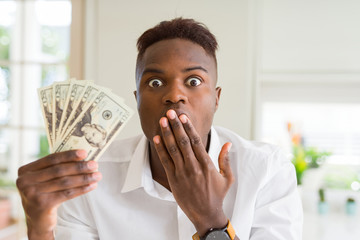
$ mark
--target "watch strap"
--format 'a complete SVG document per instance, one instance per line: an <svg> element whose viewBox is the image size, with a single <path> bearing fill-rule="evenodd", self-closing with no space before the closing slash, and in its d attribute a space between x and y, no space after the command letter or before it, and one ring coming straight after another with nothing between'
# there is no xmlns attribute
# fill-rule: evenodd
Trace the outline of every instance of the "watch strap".
<svg viewBox="0 0 360 240"><path fill-rule="evenodd" d="M205 233L205 237L209 232L216 230L222 230L227 232L231 240L234 240L236 235L235 232L235 231L229 219L227 225L224 229L210 229L206 235ZM192 237L193 240L201 240L200 235L199 237L198 233L195 233Z"/></svg>
<svg viewBox="0 0 360 240"><path fill-rule="evenodd" d="M228 223L226 231L227 231L229 235L231 240L234 240L236 235L235 231L229 219L228 222Z"/></svg>

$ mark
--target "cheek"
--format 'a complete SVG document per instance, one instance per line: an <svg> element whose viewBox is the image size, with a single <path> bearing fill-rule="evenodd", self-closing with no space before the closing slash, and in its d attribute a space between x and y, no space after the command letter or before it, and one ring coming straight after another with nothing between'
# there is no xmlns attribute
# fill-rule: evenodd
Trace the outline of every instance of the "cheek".
<svg viewBox="0 0 360 240"><path fill-rule="evenodd" d="M196 100L196 109L194 113L195 115L196 120L200 122L197 123L200 128L209 128L212 124L213 117L216 111L216 98L212 95L209 94L208 97L203 98L199 98Z"/></svg>
<svg viewBox="0 0 360 240"><path fill-rule="evenodd" d="M143 91L139 90L141 91L137 94L137 106L138 110L142 109L140 108L151 107L151 103L154 102L155 96L147 91Z"/></svg>
<svg viewBox="0 0 360 240"><path fill-rule="evenodd" d="M200 109L202 114L212 114L215 112L216 108L216 96L212 91L208 90L202 94L202 97L199 97L199 95L195 96L193 100L193 104L195 108Z"/></svg>
<svg viewBox="0 0 360 240"><path fill-rule="evenodd" d="M144 96L140 97L139 96L137 103L137 107L139 115L140 116L142 120L149 119L151 112L153 112L154 105L156 105L156 103L151 98Z"/></svg>
<svg viewBox="0 0 360 240"><path fill-rule="evenodd" d="M152 137L160 133L159 126L158 121L159 123L161 112L161 104L157 99L157 97L152 94L142 93L141 96L137 96L137 106L138 112L140 119L141 126L144 133L148 139L152 139Z"/></svg>

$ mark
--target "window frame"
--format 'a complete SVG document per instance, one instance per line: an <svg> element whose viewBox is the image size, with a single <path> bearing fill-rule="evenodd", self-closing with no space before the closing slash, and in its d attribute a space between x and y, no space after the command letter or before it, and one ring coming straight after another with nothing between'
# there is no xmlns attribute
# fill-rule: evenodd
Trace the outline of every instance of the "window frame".
<svg viewBox="0 0 360 240"><path fill-rule="evenodd" d="M16 11L16 21L18 25L14 31L18 31L15 35L15 37L21 35L23 37L13 40L17 46L21 46L17 54L17 58L8 60L0 60L0 66L11 67L15 65L20 68L16 82L12 79L10 80L12 85L10 91L14 91L13 88L17 88L16 93L11 96L10 102L12 105L12 115L17 115L14 119L24 119L23 112L26 93L24 70L28 65L36 65L40 67L49 66L66 65L69 69L69 76L83 79L84 67L84 30L85 4L85 0L69 0L72 6L71 13L72 19L70 27L70 51L68 60L49 63L41 61L27 60L24 59L24 51L26 51L26 40L23 34L25 34L29 7L29 1L16 0L12 1L17 5ZM41 123L37 126L28 125L25 121L21 120L17 121L11 121L7 124L0 124L0 130L5 131L9 131L16 136L10 141L16 141L16 144L10 143L12 151L11 160L6 162L6 166L7 170L6 177L13 181L17 178L17 171L20 166L25 164L28 162L24 148L26 143L24 143L24 136L26 133L31 131L40 132L45 131ZM34 2L37 0L32 0L30 1Z"/></svg>

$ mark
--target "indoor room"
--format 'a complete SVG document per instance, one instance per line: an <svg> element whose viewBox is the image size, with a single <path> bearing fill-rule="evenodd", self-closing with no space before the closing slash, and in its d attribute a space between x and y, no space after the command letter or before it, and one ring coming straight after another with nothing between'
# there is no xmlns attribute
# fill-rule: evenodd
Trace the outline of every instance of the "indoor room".
<svg viewBox="0 0 360 240"><path fill-rule="evenodd" d="M79 80L89 80L119 96L134 113L115 139L125 139L142 134L136 99L135 67L137 52L136 41L143 32L162 21L180 17L194 19L205 24L216 37L219 46L217 52L217 85L222 87L220 102L212 125L225 127L247 140L272 144L280 147L288 160L292 162L296 173L297 190L302 202L303 221L302 240L354 240L360 238L360 29L360 1L354 0L227 0L223 1L209 0L141 0L135 1L113 0L0 0L0 240L27 240L25 216L16 184L19 167L51 154L51 150L39 100L38 89L59 82L75 78Z"/></svg>

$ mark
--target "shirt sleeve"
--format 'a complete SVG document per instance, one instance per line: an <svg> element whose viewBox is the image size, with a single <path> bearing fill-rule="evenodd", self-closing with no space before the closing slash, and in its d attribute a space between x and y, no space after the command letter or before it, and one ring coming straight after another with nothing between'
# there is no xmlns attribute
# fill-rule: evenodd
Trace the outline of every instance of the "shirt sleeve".
<svg viewBox="0 0 360 240"><path fill-rule="evenodd" d="M261 240L265 239L270 240L302 240L302 234L303 214L301 201L297 189L297 184L294 166L285 156L281 151L277 150L270 158L268 162L266 178L263 186L259 191L256 202L255 207L254 219L250 235L251 240Z"/></svg>
<svg viewBox="0 0 360 240"><path fill-rule="evenodd" d="M65 202L59 207L58 212L57 224L55 232L55 240L77 240L81 239L92 240L98 240L99 238L93 219L88 202L86 200L85 196L81 196L74 199ZM78 207L81 206L81 208Z"/></svg>

